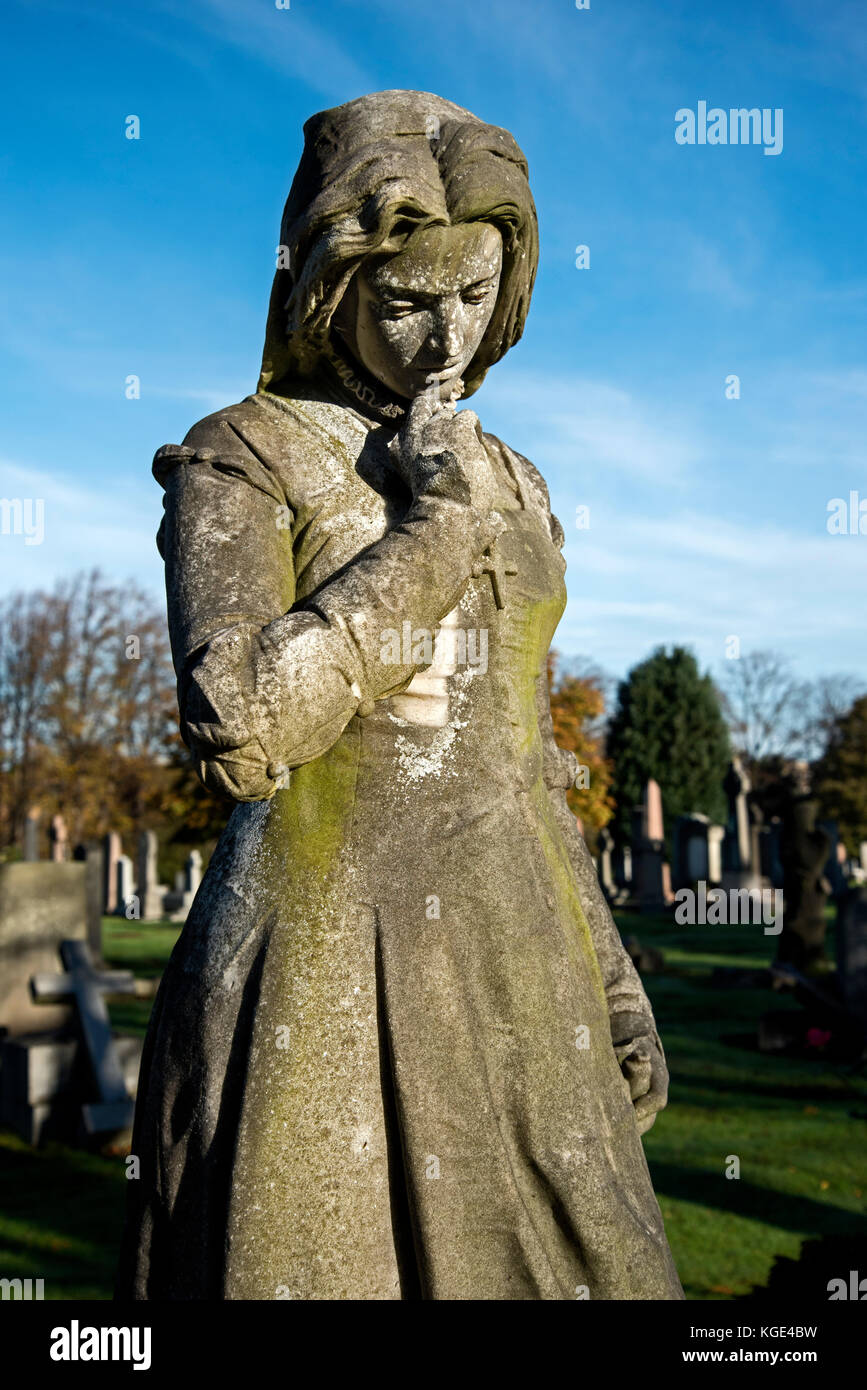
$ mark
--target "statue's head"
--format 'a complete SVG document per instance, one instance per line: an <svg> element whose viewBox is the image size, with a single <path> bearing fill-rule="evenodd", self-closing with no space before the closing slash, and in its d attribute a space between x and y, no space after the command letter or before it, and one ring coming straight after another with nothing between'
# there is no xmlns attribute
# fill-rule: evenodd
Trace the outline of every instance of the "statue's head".
<svg viewBox="0 0 867 1390"><path fill-rule="evenodd" d="M537 222L523 155L511 135L447 101L426 93L396 91L373 94L312 117L305 125L305 148L284 212L281 233L281 263L274 280L259 390L269 389L285 376L314 373L332 335L367 371L398 397L411 398L438 381L445 394L459 376L465 380L464 396L477 389L488 369L522 336L538 259Z"/></svg>

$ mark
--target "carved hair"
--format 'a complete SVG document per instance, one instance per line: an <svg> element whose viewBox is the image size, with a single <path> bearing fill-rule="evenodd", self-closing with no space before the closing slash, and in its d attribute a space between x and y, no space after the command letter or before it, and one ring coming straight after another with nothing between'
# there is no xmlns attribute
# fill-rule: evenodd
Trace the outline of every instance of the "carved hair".
<svg viewBox="0 0 867 1390"><path fill-rule="evenodd" d="M465 396L478 389L488 369L520 339L527 314L538 260L538 229L525 158L509 132L486 124L462 108L427 93L393 91L373 94L314 116L305 123L305 148L286 203L281 228L280 263L272 290L259 390L266 390L286 374L309 375L316 369L333 315L357 268L369 257L397 254L417 228L484 221L498 228L503 238L503 265L496 307L479 348L465 375Z"/></svg>

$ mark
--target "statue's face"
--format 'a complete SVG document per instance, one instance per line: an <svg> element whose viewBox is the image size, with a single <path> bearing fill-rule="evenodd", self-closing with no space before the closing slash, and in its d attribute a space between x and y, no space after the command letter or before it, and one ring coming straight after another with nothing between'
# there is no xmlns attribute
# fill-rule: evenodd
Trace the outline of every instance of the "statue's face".
<svg viewBox="0 0 867 1390"><path fill-rule="evenodd" d="M401 252L388 259L360 267L332 321L358 361L393 393L409 400L438 383L444 398L475 356L496 305L502 264L502 239L498 229L486 223L472 223L453 226L434 226L416 231Z"/></svg>

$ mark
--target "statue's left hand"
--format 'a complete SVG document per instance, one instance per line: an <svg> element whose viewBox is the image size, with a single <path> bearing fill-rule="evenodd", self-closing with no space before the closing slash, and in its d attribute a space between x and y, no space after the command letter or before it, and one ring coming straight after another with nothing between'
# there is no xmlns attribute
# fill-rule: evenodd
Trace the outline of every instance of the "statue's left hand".
<svg viewBox="0 0 867 1390"><path fill-rule="evenodd" d="M663 1053L655 1036L646 1034L615 1046L615 1054L629 1087L640 1135L644 1133L653 1125L657 1114L667 1103L669 1076Z"/></svg>

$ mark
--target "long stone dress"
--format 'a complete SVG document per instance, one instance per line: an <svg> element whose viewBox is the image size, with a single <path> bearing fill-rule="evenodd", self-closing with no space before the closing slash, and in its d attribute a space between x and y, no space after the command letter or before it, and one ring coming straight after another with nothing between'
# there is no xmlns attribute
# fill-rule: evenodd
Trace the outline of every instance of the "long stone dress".
<svg viewBox="0 0 867 1390"><path fill-rule="evenodd" d="M341 400L338 389L298 382L250 398L197 424L183 446L160 449L153 468L167 491L162 540L183 728L205 780L238 798L159 989L143 1057L133 1150L141 1159L141 1180L133 1183L118 1286L120 1297L159 1299L540 1299L682 1298L614 1043L655 1030L648 1000L622 947L562 790L574 768L553 743L544 661L565 601L561 531L534 466L486 434L507 526L484 569L471 505L434 487L412 499L386 455L395 423ZM446 627L488 632L487 671L475 636L476 668L445 656L426 674L389 651L384 632L406 639L445 618Z"/></svg>

